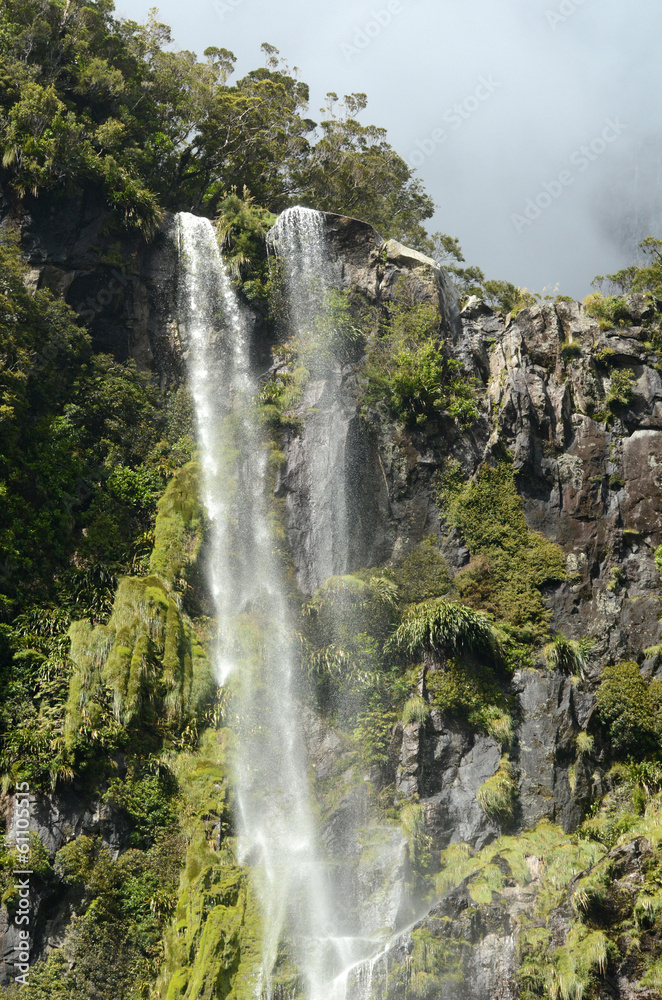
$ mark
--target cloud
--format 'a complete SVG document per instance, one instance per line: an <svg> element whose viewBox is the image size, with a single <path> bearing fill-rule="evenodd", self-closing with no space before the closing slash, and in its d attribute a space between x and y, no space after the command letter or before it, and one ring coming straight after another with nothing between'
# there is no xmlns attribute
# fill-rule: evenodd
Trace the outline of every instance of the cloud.
<svg viewBox="0 0 662 1000"><path fill-rule="evenodd" d="M366 91L370 102L363 118L388 128L390 140L406 160L417 149L418 172L439 207L431 226L459 237L469 262L479 264L487 273L536 290L559 283L564 293L586 295L592 277L629 262L637 241L662 222L661 117L662 64L656 51L662 32L662 7L657 0L583 0L401 0L397 15L349 59L343 45L351 44L357 27L363 29L387 3L305 0L228 0L228 14L220 21L211 0L168 1L160 5L161 18L171 24L177 44L201 52L210 44L224 45L237 53L241 73L259 64L261 41L272 41L311 87L313 118L326 92ZM524 231L518 234L510 218L566 169L572 152L601 134L607 119L622 119L630 128ZM500 86L453 130L443 115L472 96L481 78L498 80ZM127 16L145 17L152 0L131 0ZM449 141L439 141L439 130L446 128Z"/></svg>

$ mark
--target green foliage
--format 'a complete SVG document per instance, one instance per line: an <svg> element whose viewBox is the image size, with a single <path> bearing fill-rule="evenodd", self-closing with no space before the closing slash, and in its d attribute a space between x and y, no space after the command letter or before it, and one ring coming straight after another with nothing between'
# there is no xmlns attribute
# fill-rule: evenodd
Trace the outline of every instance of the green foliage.
<svg viewBox="0 0 662 1000"><path fill-rule="evenodd" d="M584 305L588 314L597 319L601 329L606 330L626 326L632 323L630 312L627 304L620 296L604 296L598 292L594 292L584 300Z"/></svg>
<svg viewBox="0 0 662 1000"><path fill-rule="evenodd" d="M509 823L513 821L516 801L517 784L513 776L512 766L507 755L501 759L498 771L481 785L477 792L477 799L484 812L489 816L501 822Z"/></svg>
<svg viewBox="0 0 662 1000"><path fill-rule="evenodd" d="M123 779L116 778L110 781L104 800L116 808L120 808L128 818L131 826L130 843L132 847L146 849L154 845L159 837L176 827L178 811L174 798L177 786L168 772L159 770L156 774L131 772Z"/></svg>
<svg viewBox="0 0 662 1000"><path fill-rule="evenodd" d="M359 762L366 770L375 767L382 768L389 762L389 748L391 740L393 727L397 719L396 713L386 706L379 697L374 695L367 707L359 716L353 734Z"/></svg>
<svg viewBox="0 0 662 1000"><path fill-rule="evenodd" d="M52 952L46 961L38 963L31 971L29 987L23 992L29 997L40 998L60 995L57 991L51 994L48 989L59 973L68 1000L112 1000L119 996L137 1000L144 996L143 987L155 979L161 952L161 938L176 902L176 892L183 855L182 844L177 835L170 834L161 838L147 851L127 850L115 861L110 851L97 839L81 836L67 844L56 855L55 870L64 886L70 886L77 897L84 890L82 913L71 922L65 951L71 962L63 964L61 951Z"/></svg>
<svg viewBox="0 0 662 1000"><path fill-rule="evenodd" d="M641 675L638 665L632 661L605 667L597 695L597 705L601 720L607 726L613 751L618 757L631 756L640 758L659 751L662 728L662 683L658 680L647 682Z"/></svg>
<svg viewBox="0 0 662 1000"><path fill-rule="evenodd" d="M622 408L627 406L633 401L634 395L633 387L636 382L636 377L630 369L613 369L610 379L609 386L605 399L605 403L611 411L617 411Z"/></svg>
<svg viewBox="0 0 662 1000"><path fill-rule="evenodd" d="M150 576L143 578L124 578L120 583L108 625L92 628L88 622L77 622L71 628L71 658L74 664L67 706L66 737L71 744L86 723L94 727L102 716L98 701L106 687L112 691L115 717L122 726L155 725L160 716L177 731L199 718L212 697L214 686L208 662L193 628L159 578Z"/></svg>
<svg viewBox="0 0 662 1000"><path fill-rule="evenodd" d="M266 243L267 232L276 221L276 216L255 204L248 190L244 189L242 196L237 195L236 187L220 202L216 223L219 240L223 250L223 257L233 277L239 284L244 295L251 305L265 314L269 314L273 275L268 257Z"/></svg>
<svg viewBox="0 0 662 1000"><path fill-rule="evenodd" d="M390 643L394 647L410 657L417 656L425 651L434 652L444 660L451 656L484 655L493 662L498 661L500 652L500 639L487 615L462 605L439 598L413 606L407 610Z"/></svg>
<svg viewBox="0 0 662 1000"><path fill-rule="evenodd" d="M643 264L634 264L627 267L614 274L596 277L594 284L600 286L605 280L623 293L643 293L651 298L662 299L662 240L649 236L644 239L639 245L643 255L651 263Z"/></svg>
<svg viewBox="0 0 662 1000"><path fill-rule="evenodd" d="M478 415L474 394L474 381L464 376L462 364L449 357L441 339L441 318L436 307L430 303L408 302L406 294L401 293L386 319L379 335L370 338L367 345L365 372L364 406L369 408L384 403L390 414L409 428L421 426L437 414L446 413L464 425L471 425Z"/></svg>
<svg viewBox="0 0 662 1000"><path fill-rule="evenodd" d="M535 293L531 293L525 288L520 288L507 281L495 280L486 280L483 285L482 296L487 304L498 311L515 316L522 310L536 305L541 297Z"/></svg>
<svg viewBox="0 0 662 1000"><path fill-rule="evenodd" d="M203 516L199 496L199 468L196 462L190 462L177 471L172 477L165 492L159 501L154 533L154 545L150 560L150 572L159 577L169 586L185 587L186 576L198 557L202 539L202 524Z"/></svg>
<svg viewBox="0 0 662 1000"><path fill-rule="evenodd" d="M215 216L222 204L221 214L249 229L265 221L256 210L241 209L229 201L233 190L250 191L258 203L278 212L288 204L302 203L361 216L390 235L423 245L429 241L420 223L432 215L434 206L409 168L387 142L385 130L357 121L367 102L364 94L349 95L338 110L336 95L328 95L327 114L315 142L316 123L307 117L309 90L289 69L272 45L262 46L267 63L230 85L236 56L226 49L210 46L201 61L192 52L172 50L170 30L151 13L147 25L115 18L111 0L72 0L63 19L59 0L6 0L0 20L0 57L8 83L1 89L0 146L3 174L16 197L92 188L103 196L117 225L137 230L149 239L155 232L163 208L174 210L184 207ZM256 243L236 232L235 259L244 258L247 297L264 303L263 273L253 253Z"/></svg>
<svg viewBox="0 0 662 1000"><path fill-rule="evenodd" d="M494 615L497 620L512 627L514 636L525 642L543 639L548 633L549 615L539 589L543 584L564 580L566 575L564 555L559 546L528 528L522 507L522 502L516 490L514 472L508 464L501 463L495 467L483 466L475 478L463 485L453 467L448 468L439 492L439 499L448 524L460 531L472 557L469 567L456 576L455 585L462 600L476 608Z"/></svg>
<svg viewBox="0 0 662 1000"><path fill-rule="evenodd" d="M261 962L259 913L255 890L249 881L247 872L239 868L229 850L211 851L202 836L197 836L189 846L174 923L165 935L165 961L157 986L156 995L164 1000L180 1000L193 996L210 1000L217 996L230 996L247 1000L253 994Z"/></svg>
<svg viewBox="0 0 662 1000"><path fill-rule="evenodd" d="M358 575L329 578L304 607L303 636L304 669L314 685L318 703L326 711L338 713L338 721L352 728L357 724L358 716L372 698L377 697L380 703L388 681L383 652L385 642L392 629L397 610L397 587L388 577L365 571Z"/></svg>
<svg viewBox="0 0 662 1000"><path fill-rule="evenodd" d="M447 594L451 588L451 577L447 563L439 550L436 536L429 536L412 549L403 559L388 572L389 576L397 584L400 603L406 604L417 604Z"/></svg>
<svg viewBox="0 0 662 1000"><path fill-rule="evenodd" d="M594 737L586 732L581 732L577 735L576 742L577 752L581 755L591 755L594 749Z"/></svg>
<svg viewBox="0 0 662 1000"><path fill-rule="evenodd" d="M300 192L300 203L317 208L361 218L375 226L386 237L393 237L419 249L428 250L429 238L420 223L433 215L434 205L419 181L414 179L412 170L387 142L385 129L361 124L357 118L367 105L366 95L361 93L347 94L341 102L334 92L326 95L326 107L320 110L328 116L320 122L320 138L294 173L295 183Z"/></svg>
<svg viewBox="0 0 662 1000"><path fill-rule="evenodd" d="M455 657L448 662L443 670L427 671L426 684L431 705L452 717L465 719L473 727L491 736L503 746L511 745L514 726L510 706L502 685L492 669L484 665Z"/></svg>

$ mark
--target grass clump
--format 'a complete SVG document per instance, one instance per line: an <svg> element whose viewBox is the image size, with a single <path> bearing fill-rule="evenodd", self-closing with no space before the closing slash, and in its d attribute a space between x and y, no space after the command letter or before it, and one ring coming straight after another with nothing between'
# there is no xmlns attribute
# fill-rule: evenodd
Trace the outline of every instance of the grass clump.
<svg viewBox="0 0 662 1000"><path fill-rule="evenodd" d="M548 669L585 677L586 673L588 655L593 647L593 642L585 638L578 640L570 640L559 632L551 642L545 645L543 649L543 656Z"/></svg>
<svg viewBox="0 0 662 1000"><path fill-rule="evenodd" d="M402 719L404 725L415 723L422 724L426 722L430 714L430 707L423 697L418 696L414 696L406 702L403 710Z"/></svg>
<svg viewBox="0 0 662 1000"><path fill-rule="evenodd" d="M478 802L485 813L492 818L504 822L512 822L515 810L517 786L508 756L503 756L498 771L481 785L477 793Z"/></svg>

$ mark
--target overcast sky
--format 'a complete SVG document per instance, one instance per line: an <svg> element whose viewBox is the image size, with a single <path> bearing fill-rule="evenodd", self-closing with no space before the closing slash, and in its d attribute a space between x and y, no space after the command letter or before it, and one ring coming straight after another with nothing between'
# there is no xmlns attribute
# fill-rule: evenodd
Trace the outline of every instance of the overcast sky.
<svg viewBox="0 0 662 1000"><path fill-rule="evenodd" d="M306 0L161 0L159 18L172 26L176 46L201 53L209 44L231 49L238 58L238 76L262 64L261 42L273 43L311 88L310 118L317 119L325 93L366 92L369 102L363 121L387 127L391 144L418 172L438 208L428 227L459 237L467 262L479 265L489 277L504 278L535 291L554 290L583 298L595 273L609 272L631 261L636 242L648 234L662 236L662 86L662 5L659 0L378 0L365 2ZM147 0L116 0L119 14L143 21L152 3Z"/></svg>

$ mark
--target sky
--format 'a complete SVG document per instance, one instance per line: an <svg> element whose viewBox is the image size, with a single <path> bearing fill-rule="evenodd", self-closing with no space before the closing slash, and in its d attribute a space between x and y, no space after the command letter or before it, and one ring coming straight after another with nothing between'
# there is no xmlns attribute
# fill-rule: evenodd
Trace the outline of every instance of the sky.
<svg viewBox="0 0 662 1000"><path fill-rule="evenodd" d="M662 3L654 0L333 0L160 0L159 19L171 25L175 46L201 53L210 45L228 48L238 57L237 77L264 64L260 44L273 43L311 89L309 116L318 121L326 92L366 92L369 104L360 119L387 128L389 141L417 173L438 209L427 227L458 237L467 263L481 266L487 277L504 279L533 291L585 297L596 274L610 273L634 260L637 242L647 235L662 236L662 65L658 51L662 33ZM115 0L119 14L142 22L154 0Z"/></svg>

